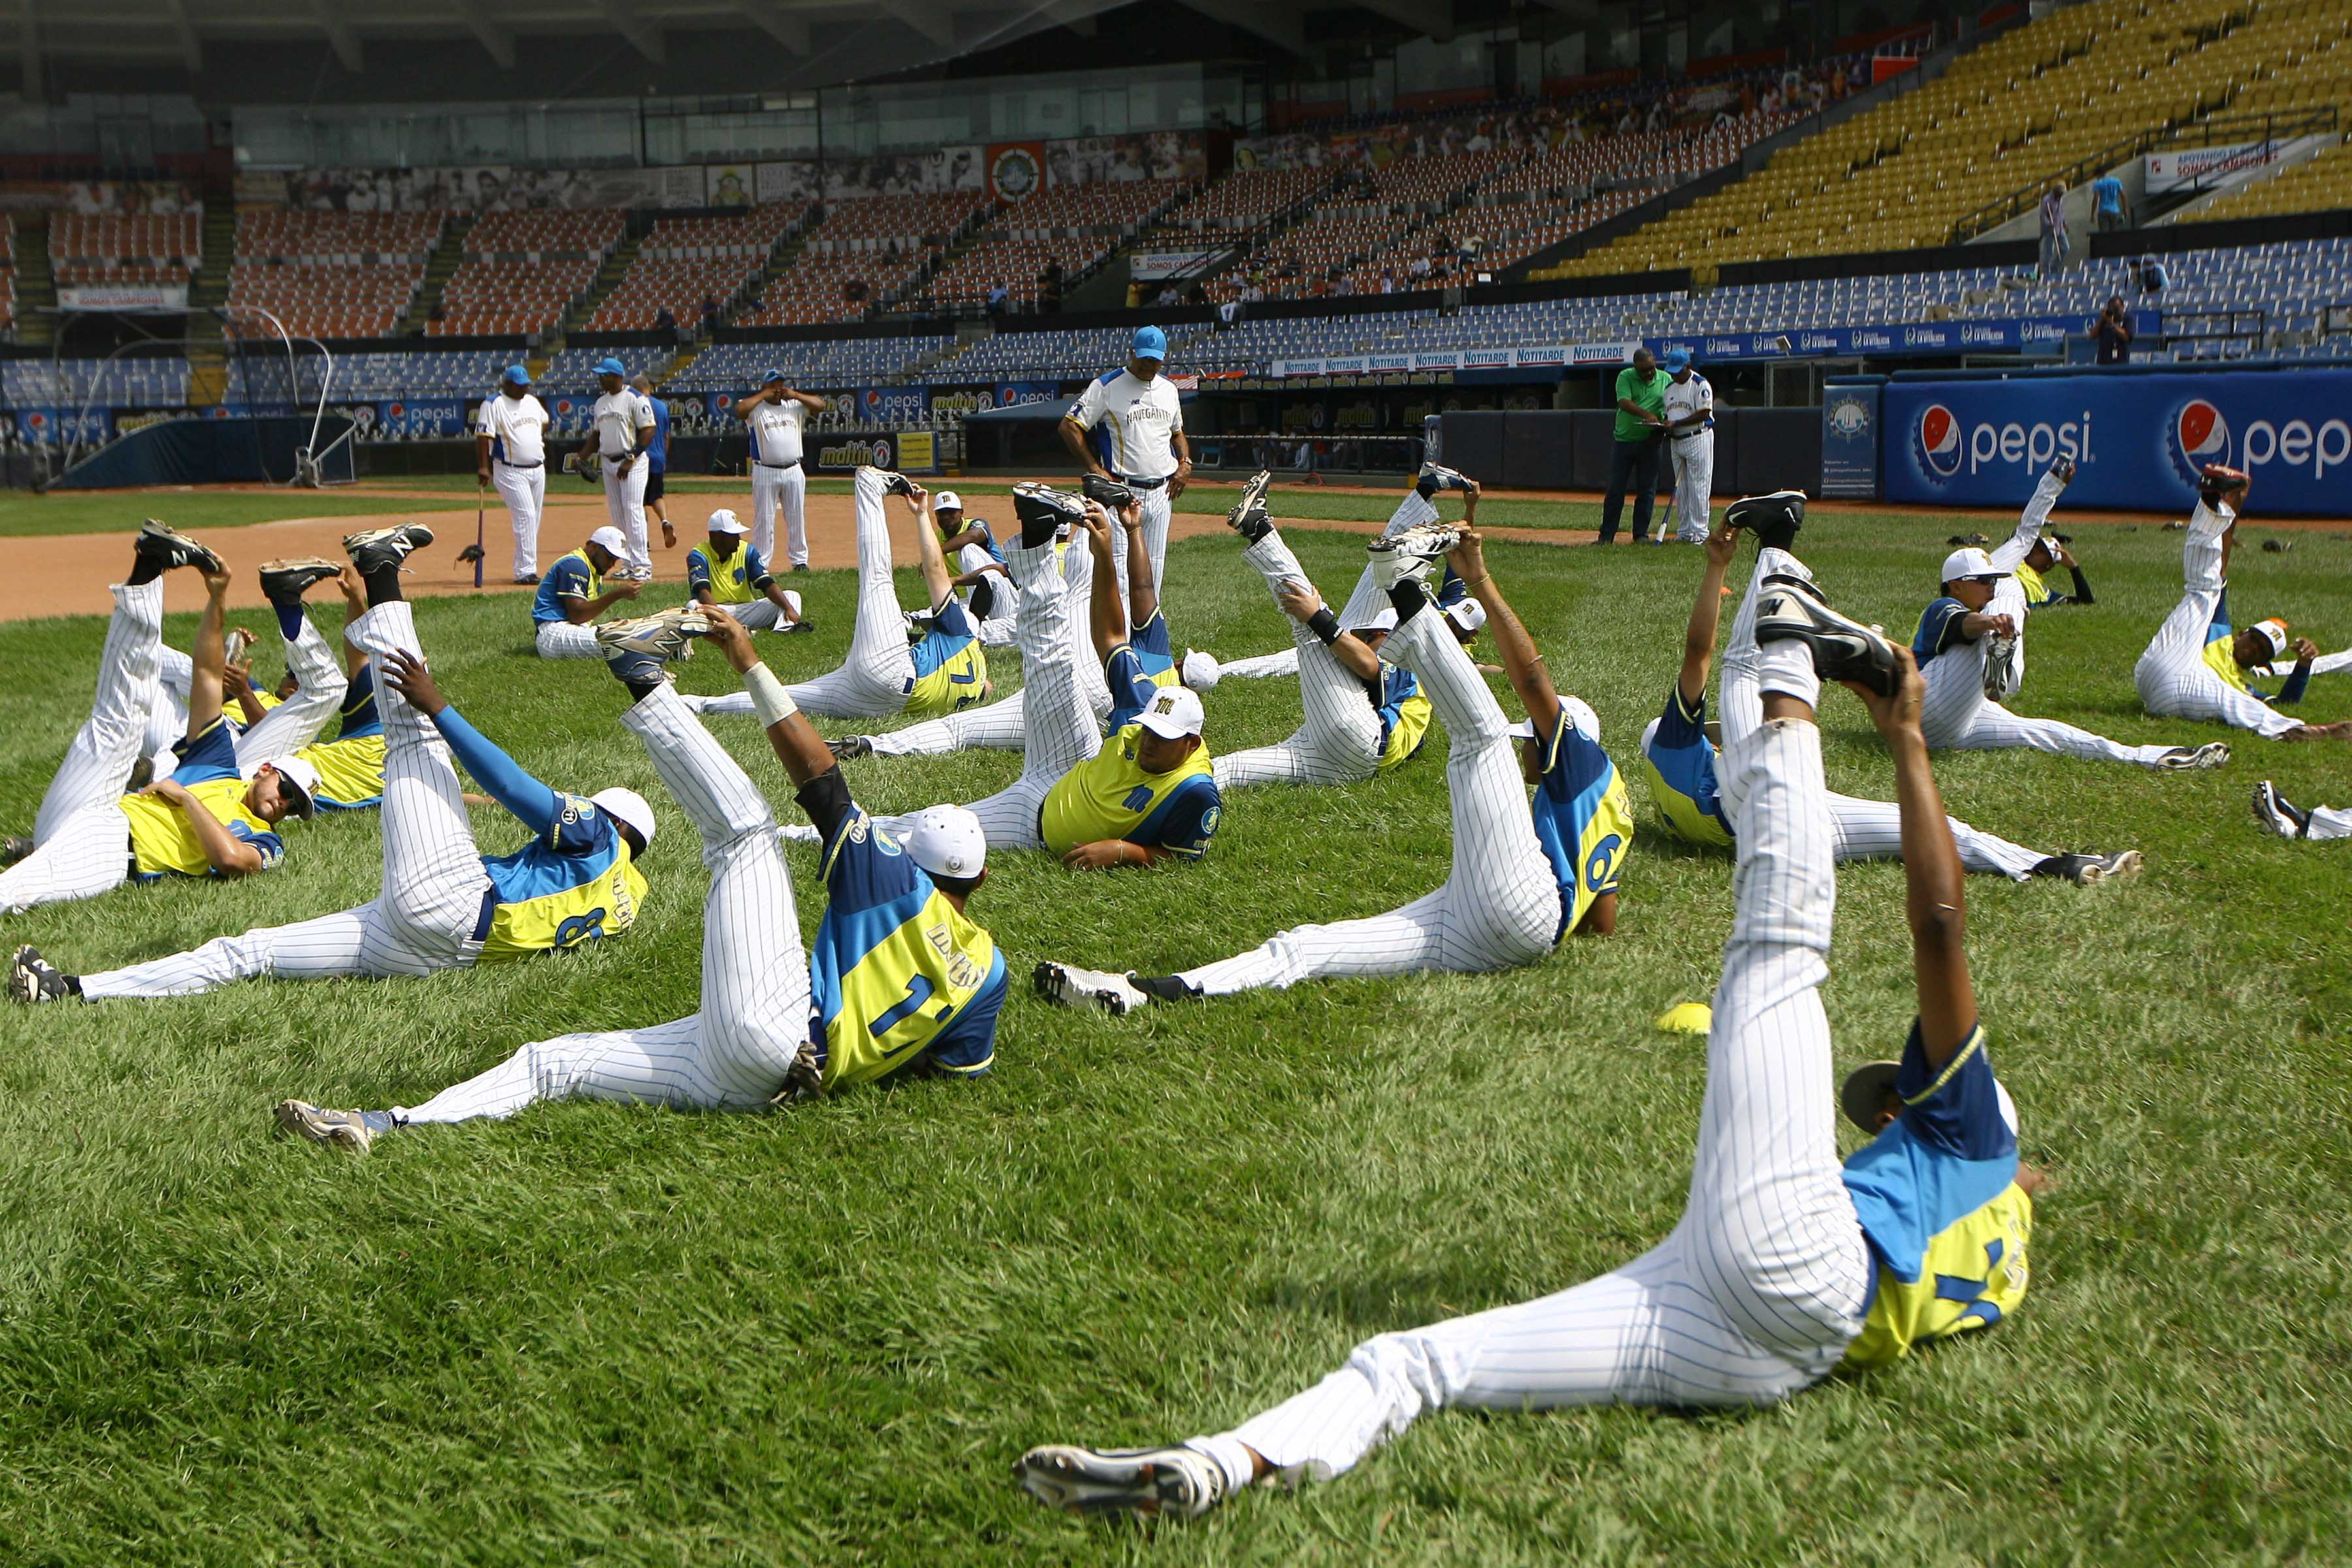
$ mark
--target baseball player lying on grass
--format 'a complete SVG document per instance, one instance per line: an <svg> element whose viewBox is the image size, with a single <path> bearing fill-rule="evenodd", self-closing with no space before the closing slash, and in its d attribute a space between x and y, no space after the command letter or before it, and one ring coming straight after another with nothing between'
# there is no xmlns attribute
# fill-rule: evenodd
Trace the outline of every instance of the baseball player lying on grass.
<svg viewBox="0 0 2352 1568"><path fill-rule="evenodd" d="M1013 1467L1018 1482L1042 1502L1066 1509L1197 1517L1260 1479L1336 1477L1427 1412L1449 1406L1519 1412L1589 1405L1752 1406L1776 1403L1844 1367L1882 1365L1923 1343L1997 1322L2025 1297L2037 1174L2019 1163L2013 1107L1995 1077L1964 950L1964 881L1918 724L1924 685L1908 653L1790 587L1770 592L1758 610L1761 723L1725 748L1725 784L1738 846L1734 923L1714 1004L1696 1152L1684 1217L1668 1237L1629 1265L1555 1295L1368 1340L1319 1385L1226 1432L1168 1448L1108 1451L1054 1444L1030 1449ZM1835 907L1834 842L1814 713L1823 678L1861 692L1895 760L1918 1012L1899 1061L1873 1061L1849 1076L1834 1105L1824 1089L1832 1067L1832 1039L1821 998ZM1874 1137L1840 1166L1836 1108Z"/></svg>
<svg viewBox="0 0 2352 1568"><path fill-rule="evenodd" d="M365 589L365 608L345 634L382 665L384 689L378 698L386 736L382 822L383 869L381 894L365 905L307 921L217 938L191 951L111 971L78 976L63 973L28 946L15 954L9 989L19 1001L139 998L199 994L239 980L414 977L562 948L619 934L634 924L648 889L638 865L654 838L655 818L642 796L614 787L585 800L555 790L529 775L446 703L424 660L410 609L397 580L402 560L432 535L414 525L352 536L346 543ZM494 858L478 854L452 756L534 835L525 848ZM604 628L608 644L624 646L646 622Z"/></svg>
<svg viewBox="0 0 2352 1568"><path fill-rule="evenodd" d="M1016 601L1005 558L988 523L977 517L967 519L962 500L956 492L941 490L933 497L932 513L943 556L957 569L950 585L961 594L968 614L984 647L1014 646L1017 635Z"/></svg>
<svg viewBox="0 0 2352 1568"><path fill-rule="evenodd" d="M2321 840L2352 838L2352 810L2319 807L2305 810L2294 807L2281 795L2273 783L2265 779L2255 787L2252 804L2255 819L2263 828L2286 838Z"/></svg>
<svg viewBox="0 0 2352 1568"><path fill-rule="evenodd" d="M1227 522L1246 542L1243 559L1263 574L1276 605L1290 620L1296 647L1304 724L1283 743L1220 756L1213 768L1220 789L1267 783L1332 785L1369 779L1376 771L1400 765L1417 752L1427 734L1432 710L1413 674L1382 660L1378 653L1398 620L1393 606L1383 605L1360 627L1342 629L1268 517L1263 497L1272 475L1261 472L1249 481Z"/></svg>
<svg viewBox="0 0 2352 1568"><path fill-rule="evenodd" d="M225 632L224 700L237 755L249 769L276 756L296 753L310 746L347 695L347 670L307 614L302 597L316 583L340 575L335 564L310 557L266 562L257 573L264 594L278 620L285 648L286 672L272 692L257 692L251 685L248 650L255 640L243 627ZM177 765L171 747L186 734L187 707L194 671L191 656L165 644L158 649L159 698L150 714L143 747L151 766L150 779L169 777Z"/></svg>
<svg viewBox="0 0 2352 1568"><path fill-rule="evenodd" d="M2016 716L2001 704L2021 684L2024 666L2023 634L2028 608L2013 571L2040 533L2073 472L2073 463L2062 458L2041 478L2014 535L1991 555L1974 548L1957 549L1942 563L1940 596L1923 612L1912 647L1927 685L1921 726L1930 746L1937 749L2029 748L2073 757L2166 769L2213 768L2227 762L2230 748L2223 742L2199 747L2124 745L2058 721Z"/></svg>
<svg viewBox="0 0 2352 1568"><path fill-rule="evenodd" d="M1465 497L1462 526L1474 528L1480 488L1476 482L1452 469L1431 464L1425 465L1383 528L1383 537L1392 537L1412 528L1441 521L1434 497L1447 489L1460 491ZM1468 646L1485 623L1485 611L1449 565L1434 597L1458 640ZM1354 632L1373 624L1390 608L1368 564L1339 617L1342 628ZM1271 678L1295 676L1300 669L1301 647L1295 645L1272 653L1223 662L1223 674L1239 678ZM1487 673L1500 673L1498 666L1480 665Z"/></svg>
<svg viewBox="0 0 2352 1568"><path fill-rule="evenodd" d="M814 631L814 623L803 618L801 594L781 588L760 552L744 541L748 530L730 508L713 510L707 522L708 543L689 550L687 559L688 587L693 602L705 606L722 606L746 629L792 633Z"/></svg>
<svg viewBox="0 0 2352 1568"><path fill-rule="evenodd" d="M1127 567L1129 642L1139 668L1158 685L1181 685L1198 693L1212 690L1221 676L1219 663L1208 653L1190 649L1178 660L1151 566L1141 502L1125 486L1098 481L1090 487L1108 500L1098 502L1122 529ZM833 743L835 755L847 761L869 756L943 755L971 748L1024 750L1026 743L1025 689L1002 700L888 733L842 737ZM1113 698L1094 639L1092 607L1096 550L1086 547L1071 552L1057 545L1056 553L1064 574L1073 660L1081 694L1100 729L1109 719ZM1018 647L1017 587L1007 565L1006 590L1017 598L1007 612Z"/></svg>
<svg viewBox="0 0 2352 1568"><path fill-rule="evenodd" d="M1653 800L1667 831L1695 845L1730 847L1734 842L1730 821L1718 792L1718 749L1706 733L1706 690L1720 615L1724 583L1744 528L1759 538L1759 559L1725 656L1722 741L1728 747L1760 722L1754 612L1759 598L1784 586L1811 589L1810 578L1790 551L1804 512L1801 496L1774 495L1737 500L1706 544L1706 565L1686 632L1682 668L1661 716L1643 733L1643 767ZM1967 870L2023 881L2034 876L2056 877L2084 884L2138 872L2142 859L2137 852L2042 854L1981 831L1955 818L1948 824ZM1858 799L1829 793L1836 861L1899 857L1902 852L1899 810L1895 803Z"/></svg>
<svg viewBox="0 0 2352 1568"><path fill-rule="evenodd" d="M1008 980L992 936L964 913L985 876L983 839L971 813L948 806L922 813L903 839L884 831L856 806L824 742L754 652L751 633L720 610L709 611L706 630L744 679L772 744L820 833L828 903L810 953L803 955L790 875L766 798L664 681L662 666L703 617L672 611L608 644L614 670L635 700L621 721L642 739L664 782L698 829L711 878L705 906L700 1011L663 1026L565 1036L524 1045L504 1062L412 1108L340 1112L290 1100L276 1108L281 1128L313 1141L364 1153L377 1137L412 1124L508 1117L538 1101L579 1097L706 1110L757 1111L783 1096L823 1093L918 1067L961 1078L987 1071Z"/></svg>
<svg viewBox="0 0 2352 1568"><path fill-rule="evenodd" d="M241 773L231 728L223 714L224 618L230 573L215 551L152 519L137 536L132 573L111 590L115 603L101 657L92 709L47 788L32 835L0 841L0 913L16 913L38 904L95 897L128 881L151 882L166 875L239 877L276 867L285 850L277 826L289 817L308 818L315 811L316 770L290 754L260 761L249 779ZM208 597L194 647L188 719L173 776L126 795L122 788L140 759L152 710L158 701L163 571L193 565L204 574Z"/></svg>
<svg viewBox="0 0 2352 1568"><path fill-rule="evenodd" d="M1025 674L1024 770L1012 786L971 805L992 849L1045 849L1076 870L1198 860L1205 852L1222 818L1222 800L1202 733L1205 716L1198 695L1181 685L1156 685L1134 647L1113 561L1113 522L1102 505L1035 485L1021 485L1013 493L1022 529L1020 544L1007 552L1020 599L1020 635ZM1091 559L1091 611L1095 646L1112 700L1107 742L1080 693L1066 622L1071 610L1055 536L1066 526L1083 526ZM1139 549L1137 564L1149 576L1149 552ZM898 818L883 825L901 831L912 820Z"/></svg>
<svg viewBox="0 0 2352 1568"><path fill-rule="evenodd" d="M985 653L964 607L951 590L927 490L903 476L867 465L859 468L853 483L859 569L858 600L851 646L842 667L792 687L794 703L812 715L839 718L940 715L982 705L991 697ZM901 496L914 516L928 610L902 613L896 591L884 497ZM705 699L695 706L704 715L752 712L747 698L740 695Z"/></svg>
<svg viewBox="0 0 2352 1568"><path fill-rule="evenodd" d="M2134 678L2145 706L2151 715L2218 721L2279 740L2352 739L2352 721L2316 725L2305 723L2278 709L2300 702L2319 653L2308 638L2290 641L2286 623L2274 618L2239 631L2231 626L2227 596L2228 570L2236 544L2236 525L2250 483L2244 473L2210 465L2202 471L2199 505L2190 520L2183 549L2186 591L2137 663ZM2273 664L2293 647L2297 658L2294 671L2275 696L2248 687L2244 672Z"/></svg>
<svg viewBox="0 0 2352 1568"><path fill-rule="evenodd" d="M2043 532L2014 567L2015 575L2029 612L2071 605L2090 606L2096 601L2081 565L2070 549L2071 537ZM2072 591L2053 591L2046 576L2062 565L2072 576Z"/></svg>
<svg viewBox="0 0 2352 1568"><path fill-rule="evenodd" d="M1373 541L1368 549L1399 620L1385 646L1417 675L1451 738L1448 776L1453 811L1453 870L1444 886L1402 908L1376 917L1284 930L1253 951L1171 976L1146 978L1045 961L1033 975L1040 995L1063 1005L1122 1014L1136 1006L1288 986L1317 977L1499 969L1538 962L1570 931L1612 934L1616 926L1618 868L1633 833L1624 787L1598 740L1598 719L1580 699L1559 694L1531 640L1490 578L1477 532L1432 524ZM1484 605L1511 685L1531 716L1529 724L1514 728L1427 596L1425 582L1447 554ZM1531 808L1521 772L1537 786Z"/></svg>
<svg viewBox="0 0 2352 1568"><path fill-rule="evenodd" d="M608 524L595 528L583 546L555 560L541 580L533 601L534 644L541 657L552 659L600 657L594 618L614 604L635 599L643 590L643 581L614 574L610 588L605 581L621 563L627 544L620 529Z"/></svg>

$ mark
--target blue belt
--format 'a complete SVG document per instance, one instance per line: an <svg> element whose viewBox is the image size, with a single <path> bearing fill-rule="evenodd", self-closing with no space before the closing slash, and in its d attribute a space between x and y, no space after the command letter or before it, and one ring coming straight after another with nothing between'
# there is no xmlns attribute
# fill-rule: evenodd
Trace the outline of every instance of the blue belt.
<svg viewBox="0 0 2352 1568"><path fill-rule="evenodd" d="M478 916L469 939L475 942L486 941L493 924L496 911L500 902L495 883L485 891Z"/></svg>

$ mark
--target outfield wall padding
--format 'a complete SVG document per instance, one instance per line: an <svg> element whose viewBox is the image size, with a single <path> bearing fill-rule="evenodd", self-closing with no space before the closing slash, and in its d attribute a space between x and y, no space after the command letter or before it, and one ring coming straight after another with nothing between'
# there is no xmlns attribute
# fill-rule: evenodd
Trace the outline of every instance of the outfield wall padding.
<svg viewBox="0 0 2352 1568"><path fill-rule="evenodd" d="M179 419L158 423L123 435L63 474L51 487L62 489L96 489L156 486L289 482L296 475L296 452L312 440L313 422L310 417L289 417ZM351 443L345 442L328 457L325 477L338 482L353 479ZM352 427L350 419L331 414L316 424L318 449L323 451Z"/></svg>
<svg viewBox="0 0 2352 1568"><path fill-rule="evenodd" d="M1439 426L1443 462L1494 487L1606 491L1614 445L1614 410L1557 410L1553 411L1445 413ZM1726 408L1717 413L1713 495L1719 499L1785 487L1818 494L1822 463L1821 413L1816 409ZM1659 493L1673 489L1672 466L1661 454Z"/></svg>

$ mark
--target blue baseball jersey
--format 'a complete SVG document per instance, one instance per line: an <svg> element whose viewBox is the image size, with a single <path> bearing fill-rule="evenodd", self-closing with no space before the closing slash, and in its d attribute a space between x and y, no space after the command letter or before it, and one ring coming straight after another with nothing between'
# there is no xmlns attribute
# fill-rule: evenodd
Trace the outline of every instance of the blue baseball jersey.
<svg viewBox="0 0 2352 1568"><path fill-rule="evenodd" d="M1009 560L1003 549L994 537L992 528L983 519L968 517L957 529L950 530L943 527L940 530L943 540L965 530L975 530L982 536L979 542L992 560L1001 565L1009 566Z"/></svg>
<svg viewBox="0 0 2352 1568"><path fill-rule="evenodd" d="M1696 705L1685 704L1678 684L1670 690L1666 704L1643 748L1643 765L1653 800L1670 832L1693 844L1727 846L1734 842L1733 829L1720 798L1716 749L1705 734L1706 705L1704 695Z"/></svg>
<svg viewBox="0 0 2352 1568"><path fill-rule="evenodd" d="M1377 711L1381 725L1381 752L1383 767L1402 762L1418 752L1428 733L1430 709L1426 699L1422 697L1417 677L1411 672L1382 661L1378 684L1367 683L1367 692ZM1402 748L1394 756L1391 755L1392 747Z"/></svg>
<svg viewBox="0 0 2352 1568"><path fill-rule="evenodd" d="M1561 917L1554 941L1573 930L1597 898L1618 890L1618 867L1634 831L1627 792L1612 760L1596 741L1577 727L1564 707L1547 746L1539 736L1536 744L1545 747L1542 769L1530 807L1537 836L1554 869L1561 901Z"/></svg>
<svg viewBox="0 0 2352 1568"><path fill-rule="evenodd" d="M1962 618L1972 612L1958 601L1947 597L1933 601L1923 613L1912 643L1916 661L1923 669L1937 656L1957 645L1975 641L1962 631Z"/></svg>
<svg viewBox="0 0 2352 1568"><path fill-rule="evenodd" d="M950 597L935 614L929 618L929 631L912 645L910 651L919 681L943 666L973 642L977 634L961 601Z"/></svg>
<svg viewBox="0 0 2352 1568"><path fill-rule="evenodd" d="M481 859L492 890L486 903L486 960L572 946L620 933L634 923L648 887L614 820L590 800L557 791L554 821L522 849L502 856Z"/></svg>
<svg viewBox="0 0 2352 1568"><path fill-rule="evenodd" d="M654 428L645 454L648 462L650 474L662 474L666 471L667 446L672 424L671 415L665 402L656 397L649 400L654 420Z"/></svg>
<svg viewBox="0 0 2352 1568"><path fill-rule="evenodd" d="M1163 612L1156 610L1147 622L1134 628L1128 646L1132 652L1139 666L1146 675L1155 678L1155 684L1167 684L1158 679L1175 668L1171 631Z"/></svg>
<svg viewBox="0 0 2352 1568"><path fill-rule="evenodd" d="M987 1071L992 1061L997 1020L1009 989L1007 965L987 932L954 908L924 871L863 810L852 809L822 850L828 900L810 953L812 1044L821 1055L825 1086L871 1081L918 1064L967 1078Z"/></svg>
<svg viewBox="0 0 2352 1568"><path fill-rule="evenodd" d="M2020 1159L1980 1024L1940 1071L1929 1069L1916 1019L1899 1063L1895 1088L1902 1105L1894 1122L1844 1163L1843 1179L1875 1266L1863 1333L1847 1351L1847 1364L1867 1365L1895 1359L1920 1342L1996 1322L2023 1297L2031 1276L2026 1255L2032 1225L2032 1200L2017 1184Z"/></svg>
<svg viewBox="0 0 2352 1568"><path fill-rule="evenodd" d="M576 550L562 556L545 571L535 595L532 616L534 623L562 622L567 619L562 601L568 599L585 602L601 593L601 578L582 552Z"/></svg>

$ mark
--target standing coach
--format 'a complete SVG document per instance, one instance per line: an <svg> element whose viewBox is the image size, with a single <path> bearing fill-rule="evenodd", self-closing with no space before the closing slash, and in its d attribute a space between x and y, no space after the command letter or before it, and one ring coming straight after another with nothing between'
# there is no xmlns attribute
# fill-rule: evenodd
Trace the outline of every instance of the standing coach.
<svg viewBox="0 0 2352 1568"><path fill-rule="evenodd" d="M791 388L782 369L772 369L763 373L760 389L736 401L735 412L748 425L754 516L751 544L764 561L773 561L778 513L782 512L790 570L810 570L804 516L803 428L806 415L827 411L827 399Z"/></svg>
<svg viewBox="0 0 2352 1568"><path fill-rule="evenodd" d="M512 580L520 585L538 582L537 553L546 487L544 431L551 419L545 408L530 392L531 379L525 365L517 362L506 370L499 391L481 403L477 421L478 484L494 486L509 513L514 540Z"/></svg>
<svg viewBox="0 0 2352 1568"><path fill-rule="evenodd" d="M1163 329L1148 325L1136 330L1127 367L1096 378L1065 415L1059 429L1066 447L1089 472L1125 483L1141 504L1143 530L1155 583L1163 582L1172 499L1182 493L1193 472L1178 392L1163 374L1168 342ZM1121 603L1127 593L1124 552L1117 552Z"/></svg>
<svg viewBox="0 0 2352 1568"><path fill-rule="evenodd" d="M1714 449L1714 401L1711 384L1692 367L1689 352L1677 348L1670 351L1663 364L1669 379L1663 394L1664 433L1670 459L1674 488L1673 521L1680 542L1704 544L1710 534L1710 507ZM1663 543L1666 520L1661 520L1655 542Z"/></svg>
<svg viewBox="0 0 2352 1568"><path fill-rule="evenodd" d="M625 383L626 371L618 359L607 357L593 367L602 392L594 405L593 426L582 455L599 458L610 523L621 530L626 546L622 568L612 575L619 580L646 581L652 575L647 543L645 497L649 467L643 455L657 426L651 402Z"/></svg>
<svg viewBox="0 0 2352 1568"><path fill-rule="evenodd" d="M1618 532L1629 480L1635 487L1633 536L1637 541L1647 535L1653 514L1665 423L1664 416L1664 392L1669 380L1647 348L1636 348L1630 367L1620 371L1616 382L1616 414L1609 486L1605 496L1598 544L1612 545Z"/></svg>

